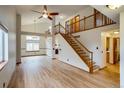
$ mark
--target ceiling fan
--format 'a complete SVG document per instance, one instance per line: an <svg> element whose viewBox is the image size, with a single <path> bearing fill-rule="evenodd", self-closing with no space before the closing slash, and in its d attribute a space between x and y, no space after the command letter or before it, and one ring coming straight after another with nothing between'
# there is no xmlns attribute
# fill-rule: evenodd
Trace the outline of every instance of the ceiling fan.
<svg viewBox="0 0 124 93"><path fill-rule="evenodd" d="M59 15L59 13L57 12L48 12L46 4L45 6L44 4L43 9L41 12L33 10L31 11L38 13L42 14L40 15L42 16L38 17L39 19L42 18L47 18L51 20L53 19L52 16Z"/></svg>

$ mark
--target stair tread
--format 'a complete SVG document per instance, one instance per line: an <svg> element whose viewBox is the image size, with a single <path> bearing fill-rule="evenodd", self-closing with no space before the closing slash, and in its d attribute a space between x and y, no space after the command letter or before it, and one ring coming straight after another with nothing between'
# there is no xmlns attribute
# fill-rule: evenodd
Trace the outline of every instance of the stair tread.
<svg viewBox="0 0 124 93"><path fill-rule="evenodd" d="M82 59L86 60L85 61L89 62L93 61L91 59L87 57L86 59L86 57Z"/></svg>
<svg viewBox="0 0 124 93"><path fill-rule="evenodd" d="M85 50L79 49L75 49L78 51L83 51Z"/></svg>
<svg viewBox="0 0 124 93"><path fill-rule="evenodd" d="M76 45L71 44L72 46L79 47L79 45L74 44Z"/></svg>
<svg viewBox="0 0 124 93"><path fill-rule="evenodd" d="M85 51L82 49L80 49L80 51Z"/></svg>
<svg viewBox="0 0 124 93"><path fill-rule="evenodd" d="M75 46L79 46L80 45L74 44L71 45Z"/></svg>
<svg viewBox="0 0 124 93"><path fill-rule="evenodd" d="M70 41L68 42L75 43L74 41Z"/></svg>
<svg viewBox="0 0 124 93"><path fill-rule="evenodd" d="M72 46L75 48L82 49L78 46Z"/></svg>
<svg viewBox="0 0 124 93"><path fill-rule="evenodd" d="M84 52L84 51L80 49L76 49L77 52Z"/></svg>
<svg viewBox="0 0 124 93"><path fill-rule="evenodd" d="M80 53L85 53L83 52L87 53L83 50L77 52Z"/></svg>
<svg viewBox="0 0 124 93"><path fill-rule="evenodd" d="M79 54L87 54L84 52L76 52Z"/></svg>
<svg viewBox="0 0 124 93"><path fill-rule="evenodd" d="M68 41L72 42L76 42L74 41L68 40Z"/></svg>
<svg viewBox="0 0 124 93"><path fill-rule="evenodd" d="M77 44L75 43L69 42L72 44Z"/></svg>
<svg viewBox="0 0 124 93"><path fill-rule="evenodd" d="M77 44L76 42L72 41L69 42Z"/></svg>
<svg viewBox="0 0 124 93"><path fill-rule="evenodd" d="M74 41L68 40L68 41L72 42L76 42Z"/></svg>
<svg viewBox="0 0 124 93"><path fill-rule="evenodd" d="M85 53L86 54L83 53L79 53L81 56L86 57L90 57Z"/></svg>

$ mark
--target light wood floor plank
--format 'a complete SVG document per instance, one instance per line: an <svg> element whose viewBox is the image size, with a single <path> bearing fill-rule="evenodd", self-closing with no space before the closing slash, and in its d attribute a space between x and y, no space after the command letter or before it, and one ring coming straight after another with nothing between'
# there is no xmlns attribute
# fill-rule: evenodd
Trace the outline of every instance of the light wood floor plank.
<svg viewBox="0 0 124 93"><path fill-rule="evenodd" d="M36 57L28 57L22 58L22 64L18 65L10 83L8 87L21 88L67 88L65 87L74 88L83 88L92 87L96 88L103 87L119 87L119 77L120 79L119 72L119 65L110 65L106 68L102 70L98 71L93 74L91 74L82 70L69 65L64 63L57 60L52 60L49 58L45 56L38 56Z"/></svg>

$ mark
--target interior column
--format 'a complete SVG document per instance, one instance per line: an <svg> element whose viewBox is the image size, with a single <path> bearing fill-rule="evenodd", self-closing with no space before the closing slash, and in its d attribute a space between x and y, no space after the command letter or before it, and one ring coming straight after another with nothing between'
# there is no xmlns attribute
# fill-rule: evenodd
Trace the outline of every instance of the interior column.
<svg viewBox="0 0 124 93"><path fill-rule="evenodd" d="M16 62L17 64L21 63L21 15L17 14L16 17Z"/></svg>

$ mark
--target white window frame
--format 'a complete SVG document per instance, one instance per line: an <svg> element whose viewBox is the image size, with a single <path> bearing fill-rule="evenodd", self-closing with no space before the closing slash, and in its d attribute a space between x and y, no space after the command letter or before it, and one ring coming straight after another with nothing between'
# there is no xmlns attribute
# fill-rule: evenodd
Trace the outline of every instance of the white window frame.
<svg viewBox="0 0 124 93"><path fill-rule="evenodd" d="M40 51L40 36L27 35L26 38L26 51L29 52L36 52ZM38 39L34 40L36 39L32 40L34 39L27 39L27 37L38 37ZM30 51L28 48L29 44L28 46L29 43L32 44L32 49ZM38 44L38 49L35 49L36 45L35 47L35 44Z"/></svg>

